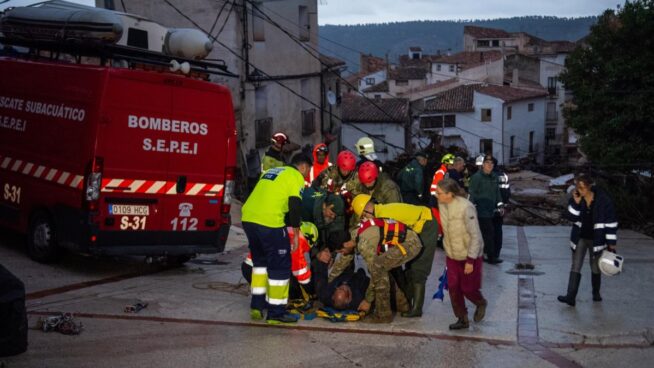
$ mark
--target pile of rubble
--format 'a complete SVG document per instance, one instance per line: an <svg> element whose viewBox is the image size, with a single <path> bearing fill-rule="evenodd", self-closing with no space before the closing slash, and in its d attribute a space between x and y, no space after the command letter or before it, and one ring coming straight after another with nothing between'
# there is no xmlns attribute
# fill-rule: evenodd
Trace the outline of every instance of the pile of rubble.
<svg viewBox="0 0 654 368"><path fill-rule="evenodd" d="M573 174L554 178L528 170L521 170L513 173L508 173L511 191L510 211L505 215L504 223L508 225L563 225L568 223L563 215L566 208L569 196L569 191L573 182Z"/></svg>

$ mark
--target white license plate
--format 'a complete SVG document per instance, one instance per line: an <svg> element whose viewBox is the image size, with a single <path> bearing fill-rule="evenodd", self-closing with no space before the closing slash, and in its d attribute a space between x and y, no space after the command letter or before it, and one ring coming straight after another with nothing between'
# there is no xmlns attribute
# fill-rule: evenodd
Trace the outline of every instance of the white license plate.
<svg viewBox="0 0 654 368"><path fill-rule="evenodd" d="M122 205L110 204L109 207L109 214L114 215L128 215L145 216L149 216L149 206L135 205Z"/></svg>

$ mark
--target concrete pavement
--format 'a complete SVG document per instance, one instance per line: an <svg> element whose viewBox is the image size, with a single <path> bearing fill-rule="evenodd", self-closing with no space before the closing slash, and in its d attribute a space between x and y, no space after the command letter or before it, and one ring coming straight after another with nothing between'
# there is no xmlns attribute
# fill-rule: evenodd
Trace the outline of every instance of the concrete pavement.
<svg viewBox="0 0 654 368"><path fill-rule="evenodd" d="M247 250L244 234L239 227L232 228L226 252L218 256L204 256L176 269L160 271L145 268L133 258L99 259L74 256L57 265L44 266L33 262L21 251L19 238L3 236L0 240L0 262L26 282L28 293L33 293L28 303L31 326L42 315L57 311L73 312L85 324L85 330L80 336L68 336L31 330L29 352L16 357L0 358L8 367L167 366L209 367L220 366L297 366L309 364L319 366L471 366L579 366L610 367L627 362L634 367L645 367L654 357L654 296L648 292L654 285L654 239L626 230L619 230L618 250L625 258L625 272L619 276L603 279L603 303L594 303L591 298L589 266L585 264L576 309L557 302L555 297L565 291L570 264L569 227L504 227L503 265L484 265L483 291L489 302L486 319L478 324L472 323L469 331L453 332L446 328L454 319L448 299L426 301L422 319L407 319L397 316L392 324L334 323L323 320L301 321L296 328L273 328L249 320L247 287L240 275L240 263ZM430 296L436 289L438 276L443 271L444 255L438 251L428 286ZM517 275L513 266L528 254L536 267L534 271ZM123 307L136 300L148 301L149 307L136 314L123 314ZM35 293L71 284L71 290L59 289L51 293ZM82 282L105 280L89 287ZM127 277L110 279L119 274Z"/></svg>

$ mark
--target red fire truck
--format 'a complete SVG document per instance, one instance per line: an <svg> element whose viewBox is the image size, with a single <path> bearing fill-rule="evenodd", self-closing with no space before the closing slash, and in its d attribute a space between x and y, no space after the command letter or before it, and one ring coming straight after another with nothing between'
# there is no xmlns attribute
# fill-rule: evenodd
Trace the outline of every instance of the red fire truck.
<svg viewBox="0 0 654 368"><path fill-rule="evenodd" d="M23 60L4 56L0 61L0 225L26 233L28 252L35 260L45 262L55 260L61 248L98 255L146 255L184 258L199 253L214 253L223 251L230 225L230 208L236 161L236 135L232 102L229 90L216 84L171 73L66 63L59 61Z"/></svg>

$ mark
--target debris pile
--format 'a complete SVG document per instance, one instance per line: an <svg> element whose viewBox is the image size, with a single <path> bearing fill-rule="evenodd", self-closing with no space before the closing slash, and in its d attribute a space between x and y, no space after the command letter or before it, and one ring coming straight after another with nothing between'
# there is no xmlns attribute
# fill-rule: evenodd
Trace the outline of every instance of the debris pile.
<svg viewBox="0 0 654 368"><path fill-rule="evenodd" d="M569 188L573 181L573 175L566 175L556 178L530 171L522 170L508 174L511 190L510 211L504 216L504 223L508 225L559 225L568 224L562 214L567 205Z"/></svg>

